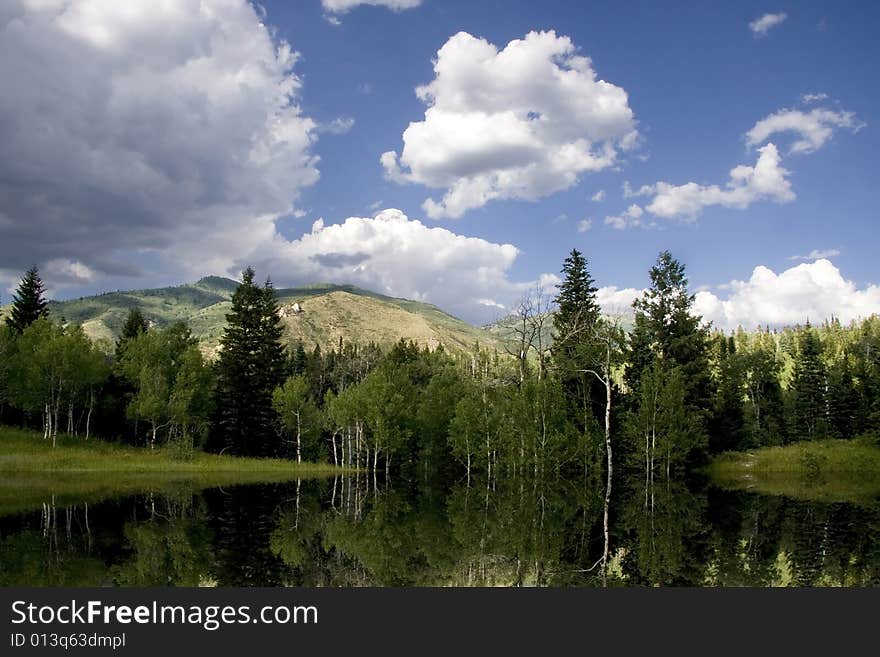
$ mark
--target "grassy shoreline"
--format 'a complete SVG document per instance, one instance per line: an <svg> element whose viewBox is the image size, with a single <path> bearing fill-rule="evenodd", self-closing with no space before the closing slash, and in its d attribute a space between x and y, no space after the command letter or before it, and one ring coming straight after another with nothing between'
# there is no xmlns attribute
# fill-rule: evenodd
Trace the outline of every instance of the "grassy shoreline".
<svg viewBox="0 0 880 657"><path fill-rule="evenodd" d="M283 459L265 458L250 458L210 454L197 450L187 459L175 458L173 451L163 448L151 449L119 445L92 438L87 441L82 438L59 436L58 444L55 448L37 432L0 427L0 473L95 472L156 473L181 475L215 473L268 473L289 475L292 479L298 476L326 476L340 471L330 464L298 463Z"/></svg>
<svg viewBox="0 0 880 657"><path fill-rule="evenodd" d="M880 494L880 448L873 439L806 441L779 447L768 447L746 452L728 452L715 457L706 468L706 473L713 483L723 488L742 490L821 501L846 501L876 499Z"/></svg>
<svg viewBox="0 0 880 657"><path fill-rule="evenodd" d="M329 464L297 463L281 459L264 459L214 455L196 451L191 460L180 460L169 450L160 448L155 450L118 445L94 439L87 441L81 438L59 437L58 446L54 448L36 432L0 427L0 516L35 510L45 503L63 505L95 502L117 496L150 492L168 495L185 494L206 488L247 484L283 482L297 479L324 478L343 471Z"/></svg>

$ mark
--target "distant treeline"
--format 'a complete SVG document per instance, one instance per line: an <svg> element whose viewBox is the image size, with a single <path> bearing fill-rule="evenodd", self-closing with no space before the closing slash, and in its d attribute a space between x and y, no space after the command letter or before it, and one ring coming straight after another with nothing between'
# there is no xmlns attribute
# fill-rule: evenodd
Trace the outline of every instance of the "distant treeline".
<svg viewBox="0 0 880 657"><path fill-rule="evenodd" d="M844 328L837 320L774 331L715 333L695 314L683 265L663 251L650 271L650 288L634 303L635 323L625 331L620 318L602 315L585 258L576 249L563 261L562 280L551 302L538 291L525 296L510 319L507 353L475 347L469 352L434 351L404 340L391 347L339 343L333 350L284 344L272 282L257 285L249 268L235 292L216 361L207 361L184 323L150 328L138 309L132 309L116 345L95 346L80 328L49 318L38 271L33 267L23 278L0 338L0 421L42 427L47 440L61 432L173 449L184 459L196 448L236 455L278 456L356 466L372 471L405 467L496 476L500 473L557 474L572 468L598 476L619 464L643 471L646 479L664 478L704 461L708 454L825 437L846 438L880 433L880 318L874 316Z"/></svg>

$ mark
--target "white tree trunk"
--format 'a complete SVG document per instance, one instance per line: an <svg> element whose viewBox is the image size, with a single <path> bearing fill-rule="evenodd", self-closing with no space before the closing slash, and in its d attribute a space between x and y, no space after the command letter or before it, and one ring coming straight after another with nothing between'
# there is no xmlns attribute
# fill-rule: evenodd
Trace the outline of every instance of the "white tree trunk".
<svg viewBox="0 0 880 657"><path fill-rule="evenodd" d="M297 463L301 463L301 415L299 411L295 412L296 418L297 427L296 442L296 449Z"/></svg>

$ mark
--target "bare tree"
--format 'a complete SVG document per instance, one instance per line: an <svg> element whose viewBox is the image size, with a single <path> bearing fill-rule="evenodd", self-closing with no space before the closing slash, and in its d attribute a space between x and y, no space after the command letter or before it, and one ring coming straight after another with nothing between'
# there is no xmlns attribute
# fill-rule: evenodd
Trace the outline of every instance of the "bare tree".
<svg viewBox="0 0 880 657"><path fill-rule="evenodd" d="M538 285L531 289L519 300L511 316L514 320L511 329L513 335L505 347L506 352L516 358L518 363L520 385L524 382L528 369L529 356L534 350L538 363L537 379L541 380L546 374L552 340L549 330L552 308L552 303L542 287Z"/></svg>

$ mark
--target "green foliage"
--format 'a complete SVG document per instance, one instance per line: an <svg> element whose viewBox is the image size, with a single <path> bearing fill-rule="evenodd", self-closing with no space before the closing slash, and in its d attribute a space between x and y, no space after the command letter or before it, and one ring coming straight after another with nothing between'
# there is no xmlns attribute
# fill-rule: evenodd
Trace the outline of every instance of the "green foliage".
<svg viewBox="0 0 880 657"><path fill-rule="evenodd" d="M45 289L36 266L33 266L27 270L14 295L12 307L10 314L6 320L7 325L15 331L20 334L29 326L39 319L48 317L47 303L44 297Z"/></svg>
<svg viewBox="0 0 880 657"><path fill-rule="evenodd" d="M203 439L207 431L212 408L212 376L187 326L179 323L163 329L151 329L125 341L118 366L121 373L135 391L127 408L130 417L147 421L150 426L149 444L155 447L160 430L167 430L167 438L179 448L189 448Z"/></svg>
<svg viewBox="0 0 880 657"><path fill-rule="evenodd" d="M646 478L652 481L657 475L667 478L683 469L692 453L705 447L706 438L698 418L689 411L686 402L687 389L682 368L665 366L656 361L642 377L635 403L635 409L627 421L626 434L631 444L632 465L643 470Z"/></svg>
<svg viewBox="0 0 880 657"><path fill-rule="evenodd" d="M126 343L130 340L135 338L148 330L149 324L142 314L140 309L136 307L130 310L123 325L119 338L116 343L116 359L120 359Z"/></svg>
<svg viewBox="0 0 880 657"><path fill-rule="evenodd" d="M597 289L587 267L587 261L577 249L573 249L564 261L562 269L562 281L557 285L558 291L555 301L557 309L553 317L554 334L561 339L561 348L567 348L569 341L576 343L584 339L584 333L599 320L601 313L596 297Z"/></svg>
<svg viewBox="0 0 880 657"><path fill-rule="evenodd" d="M828 434L827 418L827 398L826 394L827 374L822 358L822 346L816 333L808 324L799 336L798 350L790 392L790 437L794 440L811 440Z"/></svg>
<svg viewBox="0 0 880 657"><path fill-rule="evenodd" d="M691 450L703 451L706 447L705 425L712 408L714 394L708 359L708 328L702 325L700 317L692 313L693 297L688 291L688 283L684 266L664 250L650 271L651 286L633 305L636 313L634 329L631 335L625 378L627 387L633 394L634 414L628 421L628 432L646 470L646 476L652 476L658 463L663 462L667 474L698 454L690 454Z"/></svg>
<svg viewBox="0 0 880 657"><path fill-rule="evenodd" d="M554 339L552 350L553 363L564 387L569 414L580 430L584 434L603 417L605 403L605 389L597 377L585 370L600 370L599 364L605 355L600 333L603 328L600 310L596 296L597 289L587 267L587 261L578 250L573 249L563 264L561 281L556 298L557 310L553 317Z"/></svg>
<svg viewBox="0 0 880 657"><path fill-rule="evenodd" d="M713 405L709 413L708 431L709 437L709 450L715 453L743 448L746 444L746 436L743 400L745 395L746 371L746 361L742 354L737 353L735 338L715 335L711 344L712 359L715 366L715 386L716 392Z"/></svg>
<svg viewBox="0 0 880 657"><path fill-rule="evenodd" d="M111 371L105 355L93 345L78 326L63 327L41 316L24 329L20 336L14 339L6 338L4 348L8 356L5 367L6 383L1 385L12 404L25 412L42 414L44 435L56 437L59 432L61 411L67 411L67 429L71 434L77 431L80 423L75 421L76 409L87 409L85 427L87 438L90 430L89 422L97 391L106 381Z"/></svg>
<svg viewBox="0 0 880 657"><path fill-rule="evenodd" d="M634 302L635 323L630 342L631 346L626 373L627 388L636 391L640 377L659 359L665 366L681 368L686 389L685 402L692 414L702 419L710 405L712 392L707 349L708 329L702 325L702 318L692 312L694 296L688 293L688 282L683 265L672 257L668 251L662 251L650 272L651 285L642 296Z"/></svg>
<svg viewBox="0 0 880 657"><path fill-rule="evenodd" d="M738 354L744 381L746 397L744 413L745 433L746 437L744 447L754 447L763 445L782 444L786 436L786 425L784 415L783 389L780 380L783 362L777 354L777 346L773 335L762 330L750 335L743 331L737 332Z"/></svg>
<svg viewBox="0 0 880 657"><path fill-rule="evenodd" d="M831 367L828 376L827 392L828 410L828 425L830 435L837 438L850 438L855 435L857 427L859 408L859 392L851 370L849 354L843 354L840 360Z"/></svg>
<svg viewBox="0 0 880 657"><path fill-rule="evenodd" d="M281 445L275 430L276 414L272 405L272 393L283 382L285 361L275 292L269 280L262 288L254 283L254 270L248 267L243 274L242 282L233 294L231 311L227 316L228 323L221 339L221 352L216 366L217 376L217 416L212 441L215 449L228 448L236 455L271 456L281 453Z"/></svg>
<svg viewBox="0 0 880 657"><path fill-rule="evenodd" d="M272 402L286 435L291 436L295 451L296 461L301 462L303 453L313 458L319 455L317 445L322 427L322 416L311 395L311 386L305 375L299 374L287 379L283 385L274 390Z"/></svg>

